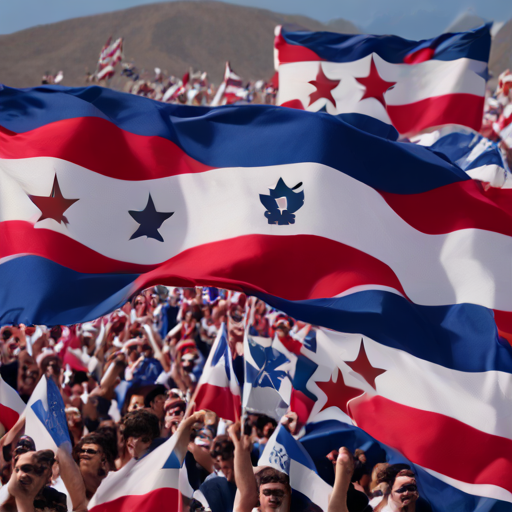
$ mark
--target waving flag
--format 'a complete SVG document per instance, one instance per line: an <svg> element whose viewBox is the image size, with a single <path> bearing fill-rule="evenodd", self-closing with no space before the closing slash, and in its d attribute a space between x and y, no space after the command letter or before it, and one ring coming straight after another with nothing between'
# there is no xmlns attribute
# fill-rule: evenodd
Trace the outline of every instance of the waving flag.
<svg viewBox="0 0 512 512"><path fill-rule="evenodd" d="M260 466L269 466L289 475L290 483L294 494L299 494L304 496L311 502L320 507L320 509L326 511L328 504L328 498L333 488L325 482L318 474L314 462L304 448L288 431L288 430L280 424L267 443L258 464Z"/></svg>
<svg viewBox="0 0 512 512"><path fill-rule="evenodd" d="M224 79L216 93L214 98L211 103L211 106L228 105L244 99L246 92L241 78L231 70L229 62L226 63Z"/></svg>
<svg viewBox="0 0 512 512"><path fill-rule="evenodd" d="M512 188L512 175L498 145L483 136L469 131L465 132L449 130L447 134L443 129L419 136L415 142L427 146L432 150L443 154L466 171L471 178L476 179L498 188Z"/></svg>
<svg viewBox="0 0 512 512"><path fill-rule="evenodd" d="M512 332L512 274L507 254L512 253L512 232L510 190L493 188L488 191L461 169L423 147L382 137L397 132L377 120L353 114L340 117L269 106L230 106L220 109L196 108L166 104L97 87L74 89L44 87L22 91L5 87L0 92L0 315L3 323L57 325L82 322L99 317L120 306L137 291L157 283L230 287L268 300L280 296L298 307L305 301L327 300L355 290L378 289L400 294L412 303L431 306L470 303L494 310L497 324L503 332ZM281 179L286 186L274 200L280 206L269 211L259 197L275 190ZM304 203L290 214L279 200L300 193ZM287 302L279 309L299 319Z"/></svg>
<svg viewBox="0 0 512 512"><path fill-rule="evenodd" d="M47 379L44 375L35 388L25 409L25 434L29 436L34 440L37 450L50 449L57 453L57 448L65 442L70 442L67 420L64 410L64 403L58 387L52 379Z"/></svg>
<svg viewBox="0 0 512 512"><path fill-rule="evenodd" d="M98 62L96 77L99 80L104 80L110 78L114 75L116 64L122 60L123 44L123 38L119 38L111 44L111 38L109 38L102 50Z"/></svg>
<svg viewBox="0 0 512 512"><path fill-rule="evenodd" d="M0 377L0 422L4 427L6 431L10 430L15 424L25 408L25 404L21 399L18 393Z"/></svg>
<svg viewBox="0 0 512 512"><path fill-rule="evenodd" d="M434 39L415 42L393 36L347 35L323 32L289 32L279 26L276 30L275 47L276 69L279 73L278 104L291 107L334 114L355 112L371 116L393 125L401 134L412 134L434 126L457 124L479 130L482 121L490 44L490 24L468 32L442 35Z"/></svg>
<svg viewBox="0 0 512 512"><path fill-rule="evenodd" d="M121 512L128 511L151 512L155 510L168 510L172 512L178 512L180 496L180 470L182 462L174 451L177 437L173 436L146 456L139 460L131 459L120 471L112 472L105 478L89 503L88 508L91 512Z"/></svg>
<svg viewBox="0 0 512 512"><path fill-rule="evenodd" d="M235 421L239 419L241 414L241 394L240 387L233 369L232 356L227 337L227 331L225 323L223 323L212 346L209 356L198 384L194 401L196 410L204 409L213 411L220 417L227 420Z"/></svg>

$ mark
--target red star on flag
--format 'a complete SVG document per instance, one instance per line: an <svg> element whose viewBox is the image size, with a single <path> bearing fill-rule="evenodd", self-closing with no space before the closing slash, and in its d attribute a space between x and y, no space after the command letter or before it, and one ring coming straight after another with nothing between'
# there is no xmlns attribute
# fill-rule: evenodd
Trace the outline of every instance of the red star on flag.
<svg viewBox="0 0 512 512"><path fill-rule="evenodd" d="M381 369L373 367L368 358L365 348L363 340L361 340L361 344L357 358L353 362L345 361L345 362L352 370L360 374L367 382L370 385L375 389L375 379L380 375L386 372L386 370Z"/></svg>
<svg viewBox="0 0 512 512"><path fill-rule="evenodd" d="M41 215L37 221L38 222L47 219L53 219L59 223L64 222L64 224L68 224L68 219L64 216L64 212L79 199L68 199L64 198L61 192L56 174L55 176L51 193L49 197L43 196L37 196L29 195L29 197L34 204L41 210Z"/></svg>
<svg viewBox="0 0 512 512"><path fill-rule="evenodd" d="M307 82L314 86L317 90L309 95L310 99L308 107L309 106L319 99L324 98L331 102L333 106L337 106L331 92L334 89L338 86L341 80L331 80L326 77L323 71L321 63L316 78L317 79Z"/></svg>
<svg viewBox="0 0 512 512"><path fill-rule="evenodd" d="M389 88L396 84L396 82L388 82L382 79L376 67L374 59L372 54L370 72L367 77L360 78L356 78L357 81L365 87L365 92L360 101L361 101L367 98L374 98L382 104L385 109L386 105L384 97L384 93L388 91Z"/></svg>
<svg viewBox="0 0 512 512"><path fill-rule="evenodd" d="M332 376L330 380L326 382L317 382L318 387L327 395L327 401L324 405L321 410L324 410L330 407L337 407L346 414L348 414L348 410L347 405L348 401L365 393L360 389L347 386L344 381L342 371L337 370L338 377L336 382L334 382Z"/></svg>

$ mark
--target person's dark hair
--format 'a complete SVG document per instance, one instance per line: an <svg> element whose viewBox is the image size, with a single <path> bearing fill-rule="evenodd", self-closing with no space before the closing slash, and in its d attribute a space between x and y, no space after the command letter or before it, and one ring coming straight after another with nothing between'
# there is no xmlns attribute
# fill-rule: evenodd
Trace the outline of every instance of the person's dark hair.
<svg viewBox="0 0 512 512"><path fill-rule="evenodd" d="M112 455L115 461L118 457L117 434L116 427L103 426L98 428L94 433L104 438Z"/></svg>
<svg viewBox="0 0 512 512"><path fill-rule="evenodd" d="M159 421L157 416L153 412L143 409L139 409L134 411L133 411L126 414L122 421L124 425L123 436L126 441L130 437L134 437L149 436L153 440L159 437L160 433Z"/></svg>
<svg viewBox="0 0 512 512"><path fill-rule="evenodd" d="M220 456L222 460L226 461L234 458L234 445L229 436L225 435L219 435L213 440L210 453L211 457L215 459Z"/></svg>
<svg viewBox="0 0 512 512"><path fill-rule="evenodd" d="M115 458L112 452L112 440L96 432L83 436L80 440L73 448L73 456L74 460L78 463L79 461L80 451L85 444L93 444L97 445L101 448L108 463L111 468L115 468ZM114 443L114 445L117 449L117 443Z"/></svg>
<svg viewBox="0 0 512 512"><path fill-rule="evenodd" d="M151 406L151 402L153 402L157 396L162 395L166 396L167 392L165 386L161 385L157 385L156 387L147 394L144 400L144 404L147 409Z"/></svg>
<svg viewBox="0 0 512 512"><path fill-rule="evenodd" d="M271 435L277 426L277 421L272 418L268 416L264 415L259 415L255 423L255 426L259 436L261 437L263 434L263 430L265 426L269 423L271 423L273 427L271 432L268 434Z"/></svg>
<svg viewBox="0 0 512 512"><path fill-rule="evenodd" d="M280 483L286 486L289 491L291 492L289 477L287 474L270 467L266 467L255 475L258 488L262 485L270 483Z"/></svg>
<svg viewBox="0 0 512 512"><path fill-rule="evenodd" d="M415 475L407 464L394 464L385 468L378 473L377 479L379 483L383 482L388 484L390 489L391 489L395 481L398 476L408 476L414 478Z"/></svg>
<svg viewBox="0 0 512 512"><path fill-rule="evenodd" d="M36 465L45 467L41 470L41 474L46 469L51 469L55 461L55 453L51 450L41 450L35 452ZM23 454L15 455L15 465L19 458ZM28 453L27 451L23 453Z"/></svg>

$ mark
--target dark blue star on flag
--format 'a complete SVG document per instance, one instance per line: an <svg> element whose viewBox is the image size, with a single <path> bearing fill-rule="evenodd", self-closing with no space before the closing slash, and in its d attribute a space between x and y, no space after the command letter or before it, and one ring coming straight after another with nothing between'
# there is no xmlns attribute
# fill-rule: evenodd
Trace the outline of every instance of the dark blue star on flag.
<svg viewBox="0 0 512 512"><path fill-rule="evenodd" d="M166 219L172 216L175 212L157 212L150 193L145 210L137 211L130 210L129 213L136 222L140 224L140 225L130 238L130 240L143 236L155 239L161 242L165 241L158 230Z"/></svg>

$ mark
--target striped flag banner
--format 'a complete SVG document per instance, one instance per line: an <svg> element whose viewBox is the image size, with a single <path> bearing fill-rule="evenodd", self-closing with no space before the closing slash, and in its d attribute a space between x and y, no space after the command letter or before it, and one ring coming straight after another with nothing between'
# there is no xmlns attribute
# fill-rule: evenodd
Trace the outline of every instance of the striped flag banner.
<svg viewBox="0 0 512 512"><path fill-rule="evenodd" d="M321 110L331 114L348 113L359 113L371 116L393 125L402 134L413 134L429 128L449 124L463 125L479 131L482 122L491 38L489 24L472 31L452 34L444 34L434 39L419 41L411 41L395 36L349 35L321 32L290 32L278 25L275 40L275 63L279 76L278 104L313 111Z"/></svg>

